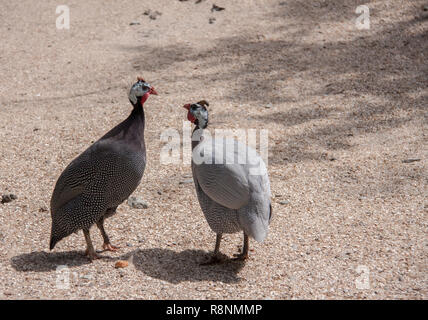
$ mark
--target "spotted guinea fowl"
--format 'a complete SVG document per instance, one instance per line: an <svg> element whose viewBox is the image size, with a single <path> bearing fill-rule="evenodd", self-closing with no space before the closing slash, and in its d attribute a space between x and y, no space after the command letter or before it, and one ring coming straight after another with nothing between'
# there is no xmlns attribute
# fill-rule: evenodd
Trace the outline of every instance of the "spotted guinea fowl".
<svg viewBox="0 0 428 320"><path fill-rule="evenodd" d="M270 221L272 216L272 210L270 198L270 183L265 164L255 150L233 139L227 138L220 139L212 138L207 130L208 120L207 102L203 100L197 103L183 105L188 110L187 119L196 125L192 135L192 172L198 199L202 210L211 229L217 234L214 255L206 264L220 262L220 245L222 234L243 231L244 235L244 241L242 253L234 256L243 260L248 258L249 242L249 236L260 242L266 238Z"/></svg>
<svg viewBox="0 0 428 320"><path fill-rule="evenodd" d="M52 223L50 243L51 251L58 241L82 228L87 246L86 253L91 260L99 257L95 251L90 238L89 229L95 223L99 229L104 239L103 249L113 251L119 249L111 244L108 236L104 229L104 220L115 213L117 206L130 196L139 184L142 178L146 163L146 151L144 137L145 119L143 105L151 93L157 95L156 89L139 77L137 82L131 88L128 97L134 108L128 118L109 131L70 163L61 174L56 183L51 200L51 211Z"/></svg>

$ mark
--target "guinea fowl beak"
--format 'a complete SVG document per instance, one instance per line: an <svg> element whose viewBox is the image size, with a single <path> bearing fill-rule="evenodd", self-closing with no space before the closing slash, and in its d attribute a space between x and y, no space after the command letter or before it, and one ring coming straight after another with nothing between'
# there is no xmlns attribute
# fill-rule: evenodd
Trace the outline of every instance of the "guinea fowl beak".
<svg viewBox="0 0 428 320"><path fill-rule="evenodd" d="M158 95L157 91L153 88L155 87L152 87L151 90L151 94Z"/></svg>
<svg viewBox="0 0 428 320"><path fill-rule="evenodd" d="M182 107L190 111L190 104L186 104Z"/></svg>

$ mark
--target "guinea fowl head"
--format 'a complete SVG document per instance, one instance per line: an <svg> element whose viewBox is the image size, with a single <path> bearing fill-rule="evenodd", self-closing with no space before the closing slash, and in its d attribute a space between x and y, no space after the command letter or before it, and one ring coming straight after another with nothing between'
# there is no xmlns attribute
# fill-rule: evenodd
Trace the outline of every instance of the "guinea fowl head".
<svg viewBox="0 0 428 320"><path fill-rule="evenodd" d="M207 127L208 123L208 111L206 107L204 106L209 106L208 102L204 100L199 101L199 102L191 104L185 104L183 107L188 110L187 119L191 122L195 124L197 126L203 129Z"/></svg>
<svg viewBox="0 0 428 320"><path fill-rule="evenodd" d="M158 94L154 88L142 78L138 76L137 81L137 82L133 84L130 90L129 95L129 99L131 103L135 106L139 105L139 103L141 103L141 107L151 94L157 95Z"/></svg>

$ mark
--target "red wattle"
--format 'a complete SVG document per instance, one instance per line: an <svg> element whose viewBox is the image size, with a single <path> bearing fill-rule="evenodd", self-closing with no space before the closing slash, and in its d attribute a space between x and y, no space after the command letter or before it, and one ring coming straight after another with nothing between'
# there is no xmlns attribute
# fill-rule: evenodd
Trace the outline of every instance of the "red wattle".
<svg viewBox="0 0 428 320"><path fill-rule="evenodd" d="M193 122L197 119L191 114L190 110L187 115L187 118L190 122L195 123Z"/></svg>
<svg viewBox="0 0 428 320"><path fill-rule="evenodd" d="M141 98L141 104L143 105L148 98L150 94L149 92L145 93Z"/></svg>

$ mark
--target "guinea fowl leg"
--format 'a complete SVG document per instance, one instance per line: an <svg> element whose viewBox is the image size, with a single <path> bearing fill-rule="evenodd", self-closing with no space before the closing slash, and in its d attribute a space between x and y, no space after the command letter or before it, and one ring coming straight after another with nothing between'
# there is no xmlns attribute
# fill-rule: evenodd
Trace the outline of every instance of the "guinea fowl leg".
<svg viewBox="0 0 428 320"><path fill-rule="evenodd" d="M214 252L212 257L207 262L200 264L203 265L210 265L215 264L221 262L221 260L219 256L220 242L221 244L222 234L220 233L218 233L216 237L216 242Z"/></svg>
<svg viewBox="0 0 428 320"><path fill-rule="evenodd" d="M120 248L111 244L108 236L104 228L104 218L101 218L97 223L97 227L98 227L100 231L104 241L103 245L103 249L106 251L116 251Z"/></svg>
<svg viewBox="0 0 428 320"><path fill-rule="evenodd" d="M233 255L235 256L235 260L244 260L248 259L249 243L249 239L248 235L244 233L244 240L243 249L242 253Z"/></svg>
<svg viewBox="0 0 428 320"><path fill-rule="evenodd" d="M101 258L95 251L90 237L89 230L85 229L83 229L83 231L87 246L87 248L85 252L85 256L86 254L91 260L95 260L96 259Z"/></svg>

